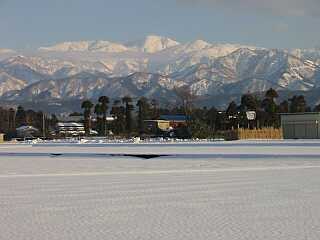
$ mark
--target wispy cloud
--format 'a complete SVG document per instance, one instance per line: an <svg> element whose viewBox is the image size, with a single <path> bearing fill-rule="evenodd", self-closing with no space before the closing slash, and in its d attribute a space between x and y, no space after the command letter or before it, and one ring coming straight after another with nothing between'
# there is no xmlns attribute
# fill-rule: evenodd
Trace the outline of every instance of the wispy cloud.
<svg viewBox="0 0 320 240"><path fill-rule="evenodd" d="M241 10L253 11L259 11L278 15L289 16L320 16L320 0L175 0L180 4L203 4L212 5L213 7L230 9L233 11Z"/></svg>

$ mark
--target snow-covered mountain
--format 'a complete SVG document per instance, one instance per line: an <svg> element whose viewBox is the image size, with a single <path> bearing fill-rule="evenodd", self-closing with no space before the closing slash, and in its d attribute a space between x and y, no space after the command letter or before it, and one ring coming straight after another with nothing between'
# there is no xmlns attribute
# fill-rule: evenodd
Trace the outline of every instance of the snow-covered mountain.
<svg viewBox="0 0 320 240"><path fill-rule="evenodd" d="M96 52L117 53L135 51L143 52L148 53L153 53L158 52L171 47L179 45L180 43L173 40L169 38L159 36L151 35L143 39L135 41L129 42L125 44L116 43L108 41L81 41L65 42L59 43L55 45L46 47L40 47L38 51L60 52L81 51Z"/></svg>
<svg viewBox="0 0 320 240"><path fill-rule="evenodd" d="M48 47L43 47L34 52L25 54L18 52L0 61L0 99L19 101L35 99L72 99L95 98L103 94L112 97L120 97L125 95L155 97L167 100L174 98L176 88L186 85L198 96L238 95L248 92L260 92L272 87L278 90L291 91L312 91L320 87L320 73L319 69L320 57L320 49L296 49L292 50L270 49L234 44L223 44L211 43L201 40L184 43L180 43L169 38L156 36L147 36L145 39L128 43L114 43L107 41L95 41L67 42Z"/></svg>
<svg viewBox="0 0 320 240"><path fill-rule="evenodd" d="M318 64L320 64L320 48L313 48L309 49L294 49L290 51L291 54L299 58L306 59L316 62Z"/></svg>
<svg viewBox="0 0 320 240"><path fill-rule="evenodd" d="M40 46L39 51L59 52L63 52L76 51L74 52L81 51L98 52L119 53L129 51L129 49L123 45L118 43L115 43L107 41L79 41L77 42L65 42L57 44L52 46L46 47L41 47Z"/></svg>
<svg viewBox="0 0 320 240"><path fill-rule="evenodd" d="M132 49L143 52L148 53L154 53L170 48L175 46L180 45L180 43L176 41L166 37L157 36L153 35L149 35L151 36L148 36L144 39L131 42L130 42L125 45Z"/></svg>
<svg viewBox="0 0 320 240"><path fill-rule="evenodd" d="M86 71L96 72L97 71L105 73L110 73L110 69L101 62L74 62L54 59L50 59L38 57L27 57L18 55L6 59L0 62L0 69L4 72L15 78L27 81L29 83L31 83L52 78L56 79L74 75L81 72Z"/></svg>
<svg viewBox="0 0 320 240"><path fill-rule="evenodd" d="M186 43L181 43L166 37L150 35L141 40L133 41L125 44L111 43L108 41L95 41L65 42L49 47L40 47L37 56L41 55L45 57L57 58L74 62L80 59L95 62L99 62L105 65L114 76L126 76L135 72L147 72L160 73L166 75L184 69L200 62L203 63L215 58L227 55L240 48L244 48L257 49L253 47L234 44L211 44L202 40L198 40Z"/></svg>
<svg viewBox="0 0 320 240"><path fill-rule="evenodd" d="M169 76L175 79L184 79L191 87L197 95L233 94L239 94L247 92L258 92L265 91L271 87L280 90L301 90L308 91L318 86L320 80L318 74L319 66L311 61L307 60L303 60L289 54L285 51L277 50L253 50L241 48L226 56L218 58L206 64L198 64L179 72L174 73Z"/></svg>
<svg viewBox="0 0 320 240"><path fill-rule="evenodd" d="M0 71L0 96L11 91L14 91L21 90L28 85L26 81L15 78L2 71Z"/></svg>
<svg viewBox="0 0 320 240"><path fill-rule="evenodd" d="M184 85L184 81L177 81L158 74L138 73L133 74L126 77L111 78L107 75L102 73L93 73L83 72L67 78L54 80L43 80L29 85L20 91L9 92L3 96L8 100L24 101L24 99L35 100L40 101L38 100L64 99L68 100L73 99L97 98L102 95L106 95L112 98L117 98L129 95L133 97L146 96L152 98L166 99L168 97L174 97L174 89Z"/></svg>
<svg viewBox="0 0 320 240"><path fill-rule="evenodd" d="M15 51L11 49L0 48L0 61L15 55L16 53L17 55L16 51Z"/></svg>

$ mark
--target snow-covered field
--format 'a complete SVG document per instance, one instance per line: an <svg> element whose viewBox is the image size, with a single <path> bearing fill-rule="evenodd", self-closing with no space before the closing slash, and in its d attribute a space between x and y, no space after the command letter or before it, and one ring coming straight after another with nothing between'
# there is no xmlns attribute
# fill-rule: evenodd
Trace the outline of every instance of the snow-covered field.
<svg viewBox="0 0 320 240"><path fill-rule="evenodd" d="M8 144L0 145L0 240L39 240L86 239L90 240L113 239L184 239L221 239L225 240L252 239L305 239L320 240L320 141L239 141L235 142L161 143L135 144L124 143L110 144L94 143L80 144L76 143L16 144ZM158 158L148 159L132 156L137 154L156 154L164 156Z"/></svg>

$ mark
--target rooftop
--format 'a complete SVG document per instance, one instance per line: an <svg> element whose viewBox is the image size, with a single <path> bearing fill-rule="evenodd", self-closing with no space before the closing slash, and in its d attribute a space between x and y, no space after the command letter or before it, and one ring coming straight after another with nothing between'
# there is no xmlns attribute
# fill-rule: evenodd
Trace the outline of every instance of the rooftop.
<svg viewBox="0 0 320 240"><path fill-rule="evenodd" d="M186 121L191 118L187 117L189 116L184 115L161 115L159 119L161 120L174 121Z"/></svg>

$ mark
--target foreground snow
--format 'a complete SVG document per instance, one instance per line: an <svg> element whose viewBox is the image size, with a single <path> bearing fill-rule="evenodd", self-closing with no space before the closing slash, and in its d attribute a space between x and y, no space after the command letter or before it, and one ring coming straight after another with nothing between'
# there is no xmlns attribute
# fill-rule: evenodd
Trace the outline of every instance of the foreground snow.
<svg viewBox="0 0 320 240"><path fill-rule="evenodd" d="M109 239L219 239L227 240L240 239L320 239L320 141L238 141L240 142L135 144L124 143L110 144L93 143L89 144L66 143L36 144L18 144L0 145L0 238L13 240L36 239L88 239L92 240ZM166 154L166 156L149 160L119 155L129 153L151 153Z"/></svg>

